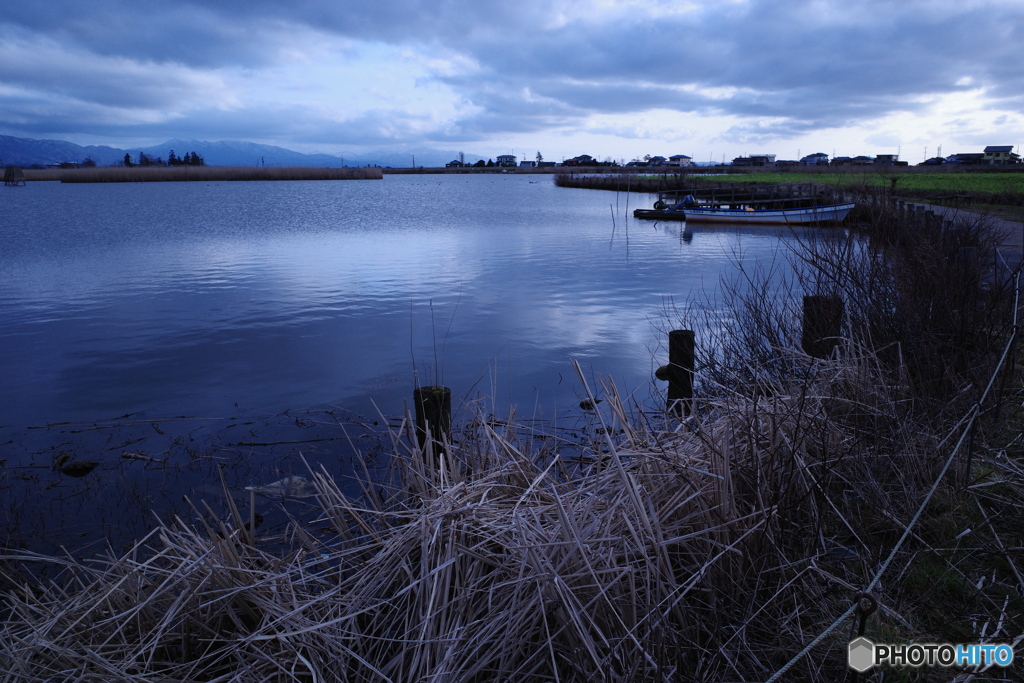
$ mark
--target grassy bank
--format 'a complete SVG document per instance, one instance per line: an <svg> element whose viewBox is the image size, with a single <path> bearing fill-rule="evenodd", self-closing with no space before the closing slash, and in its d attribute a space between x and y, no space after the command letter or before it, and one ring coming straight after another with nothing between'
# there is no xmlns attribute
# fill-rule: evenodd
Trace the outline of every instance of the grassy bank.
<svg viewBox="0 0 1024 683"><path fill-rule="evenodd" d="M485 416L461 426L443 452L419 450L407 427L394 430L391 445L403 484L392 489L368 482L360 498L347 498L332 478L311 471L316 503L310 516L276 532L256 528L252 504L232 498L197 510L192 521L169 520L130 552L93 562L10 551L1 557L0 657L11 680L57 679L383 681L676 681L768 680L819 634L827 634L811 655L796 661L782 680L835 681L845 678L849 617L859 591L870 589L881 604L866 629L875 642L1011 642L1024 631L1024 598L1016 591L1024 561L1024 450L1020 442L1020 377L1013 362L1017 304L1013 274L991 268L993 239L982 223L960 221L953 228L906 223L900 215L878 210L872 243L832 231L805 240L788 256L800 276L787 285L774 276L781 263L744 268L721 286L721 304L694 299L666 309L664 326L698 331L697 399L693 416L682 420L640 410L611 383L591 387L576 368L581 393L602 403L572 443ZM845 304L842 339L830 358L812 358L801 351L800 306L802 293L838 296Z"/></svg>
<svg viewBox="0 0 1024 683"><path fill-rule="evenodd" d="M745 169L741 172L708 176L698 173L629 174L596 176L584 173L560 173L555 181L559 186L654 193L661 191L725 186L729 184L776 185L811 183L843 190L853 194L886 196L939 202L951 201L1014 207L1024 206L1024 172L1003 172L995 171L927 172L920 169L895 168L891 167L877 170L846 168L809 171L774 171L762 169Z"/></svg>
<svg viewBox="0 0 1024 683"><path fill-rule="evenodd" d="M797 182L816 182L845 188L868 187L891 188L893 179L896 179L896 190L926 191L947 194L1024 194L1024 173L1010 172L971 173L967 172L957 173L944 172L940 173L912 172L891 170L866 172L834 173L764 172L755 174L733 175L717 178L724 182L759 183L773 184Z"/></svg>
<svg viewBox="0 0 1024 683"><path fill-rule="evenodd" d="M85 169L40 170L25 170L27 180L59 180L66 183L153 182L196 181L310 180L381 179L382 175L380 168L325 168L303 167L238 167L216 166L151 166L147 167L104 167Z"/></svg>

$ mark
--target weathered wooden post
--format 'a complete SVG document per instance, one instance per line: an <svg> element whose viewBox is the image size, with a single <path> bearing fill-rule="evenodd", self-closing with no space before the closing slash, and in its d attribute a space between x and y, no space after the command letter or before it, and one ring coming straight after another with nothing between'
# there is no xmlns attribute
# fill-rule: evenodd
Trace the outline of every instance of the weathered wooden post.
<svg viewBox="0 0 1024 683"><path fill-rule="evenodd" d="M695 361L695 336L693 330L674 330L669 332L669 364L667 368L667 379L669 383L667 395L667 412L679 415L690 415L692 411L693 385L693 377Z"/></svg>
<svg viewBox="0 0 1024 683"><path fill-rule="evenodd" d="M802 348L808 355L818 358L828 358L832 353L834 348L838 345L841 331L844 309L843 300L836 296L827 296L805 295L803 301Z"/></svg>
<svg viewBox="0 0 1024 683"><path fill-rule="evenodd" d="M416 432L418 445L422 451L426 452L428 440L434 443L434 454L443 453L445 443L450 443L451 437L451 394L449 388L441 386L428 386L414 389L414 400L416 415Z"/></svg>

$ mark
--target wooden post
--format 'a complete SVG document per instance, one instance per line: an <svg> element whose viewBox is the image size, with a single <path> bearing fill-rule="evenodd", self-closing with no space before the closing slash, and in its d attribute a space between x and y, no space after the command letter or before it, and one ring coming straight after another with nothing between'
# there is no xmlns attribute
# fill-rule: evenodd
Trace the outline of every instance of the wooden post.
<svg viewBox="0 0 1024 683"><path fill-rule="evenodd" d="M695 358L695 336L693 330L674 330L669 332L669 353L667 406L668 412L677 415L690 415L692 410L693 386L693 378Z"/></svg>
<svg viewBox="0 0 1024 683"><path fill-rule="evenodd" d="M808 295L803 297L803 312L802 345L803 350L812 357L821 358L827 358L838 344L841 331L844 309L843 301L839 297L831 296L816 296Z"/></svg>
<svg viewBox="0 0 1024 683"><path fill-rule="evenodd" d="M435 444L434 449L435 454L443 452L443 443L450 443L451 437L451 396L449 388L441 386L428 386L414 389L414 400L416 415L416 431L418 444L421 450L427 451L428 438Z"/></svg>

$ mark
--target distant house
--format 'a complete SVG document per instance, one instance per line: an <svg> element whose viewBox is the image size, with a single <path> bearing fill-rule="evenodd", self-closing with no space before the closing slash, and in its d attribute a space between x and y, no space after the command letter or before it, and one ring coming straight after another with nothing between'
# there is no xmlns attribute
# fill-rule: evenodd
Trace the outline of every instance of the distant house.
<svg viewBox="0 0 1024 683"><path fill-rule="evenodd" d="M446 164L446 168L456 168L463 167L466 165L462 161L456 160L452 160Z"/></svg>
<svg viewBox="0 0 1024 683"><path fill-rule="evenodd" d="M933 157L922 162L917 166L938 166L944 164L944 159L940 157Z"/></svg>
<svg viewBox="0 0 1024 683"><path fill-rule="evenodd" d="M776 165L776 154L762 154L760 155L752 155L748 157L737 157L732 162L734 166L753 166L760 167Z"/></svg>
<svg viewBox="0 0 1024 683"><path fill-rule="evenodd" d="M852 158L850 163L855 166L860 166L873 165L875 160L871 157L863 155L859 155Z"/></svg>
<svg viewBox="0 0 1024 683"><path fill-rule="evenodd" d="M831 160L830 165L835 166L848 166L853 164L853 158L846 156L840 157L835 157Z"/></svg>
<svg viewBox="0 0 1024 683"><path fill-rule="evenodd" d="M776 166L781 167L796 167L801 165L801 162L794 160L776 160Z"/></svg>
<svg viewBox="0 0 1024 683"><path fill-rule="evenodd" d="M814 153L801 158L799 164L806 166L829 165L829 156L824 153Z"/></svg>
<svg viewBox="0 0 1024 683"><path fill-rule="evenodd" d="M678 155L673 155L668 158L668 164L672 166L684 167L693 165L692 157L687 155L677 154Z"/></svg>
<svg viewBox="0 0 1024 683"><path fill-rule="evenodd" d="M653 156L648 160L649 166L656 166L669 165L669 160L662 156Z"/></svg>
<svg viewBox="0 0 1024 683"><path fill-rule="evenodd" d="M983 163L984 159L984 153L961 153L957 154L953 154L946 158L945 163L947 164L962 165L979 165Z"/></svg>
<svg viewBox="0 0 1024 683"><path fill-rule="evenodd" d="M591 155L584 154L570 159L566 159L563 163L563 166L591 166L596 165L596 161Z"/></svg>
<svg viewBox="0 0 1024 683"><path fill-rule="evenodd" d="M496 166L516 167L516 157L513 155L498 155L496 158Z"/></svg>
<svg viewBox="0 0 1024 683"><path fill-rule="evenodd" d="M879 154L874 158L873 163L875 165L886 165L890 166L898 163L898 154Z"/></svg>
<svg viewBox="0 0 1024 683"><path fill-rule="evenodd" d="M1020 158L1018 155L1013 153L1013 146L989 146L985 148L982 163L989 165L997 165L1020 164Z"/></svg>
<svg viewBox="0 0 1024 683"><path fill-rule="evenodd" d="M539 168L550 168L559 165L555 162L549 161L540 161L535 165Z"/></svg>
<svg viewBox="0 0 1024 683"><path fill-rule="evenodd" d="M537 167L538 162L534 161L522 161L519 165L520 168L533 168Z"/></svg>

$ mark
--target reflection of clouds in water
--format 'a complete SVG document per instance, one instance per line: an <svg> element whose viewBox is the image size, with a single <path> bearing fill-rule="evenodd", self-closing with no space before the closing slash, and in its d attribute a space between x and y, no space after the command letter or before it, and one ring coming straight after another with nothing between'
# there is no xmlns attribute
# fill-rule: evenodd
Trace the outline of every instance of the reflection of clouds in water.
<svg viewBox="0 0 1024 683"><path fill-rule="evenodd" d="M408 298L409 293L447 292L454 282L477 280L482 270L477 244L466 244L453 235L409 235L383 242L379 235L347 234L322 237L314 240L291 238L273 244L273 255L267 258L266 268L275 275L275 286L297 295L329 295L341 288L367 296Z"/></svg>
<svg viewBox="0 0 1024 683"><path fill-rule="evenodd" d="M382 184L209 185L196 188L169 187L139 191L174 206L185 198L208 197L194 208L203 220L167 219L144 238L123 231L141 216L135 213L114 228L102 223L76 237L76 247L22 249L16 257L5 253L0 305L5 307L10 352L0 362L15 389L0 400L2 414L58 416L134 410L222 414L236 403L271 410L332 403L374 413L370 397L387 413L400 411L416 372L424 383L440 378L459 395L475 386L515 402L558 398L560 406L576 391L567 373L569 357L581 358L588 371L615 376L622 386L638 385L650 377L651 350L660 343L655 325L667 296L685 302L693 292L714 285L738 249L751 259L770 253L778 238L762 231L696 230L691 243L683 244L670 229L630 220L628 250L621 221L612 242L607 194L530 184L529 177L447 177L442 181L392 176ZM115 198L126 194L102 189L92 196L99 217L105 192ZM235 206L220 223L210 223L221 204ZM54 204L78 197L47 189ZM270 209L252 210L248 203L272 202Z"/></svg>

